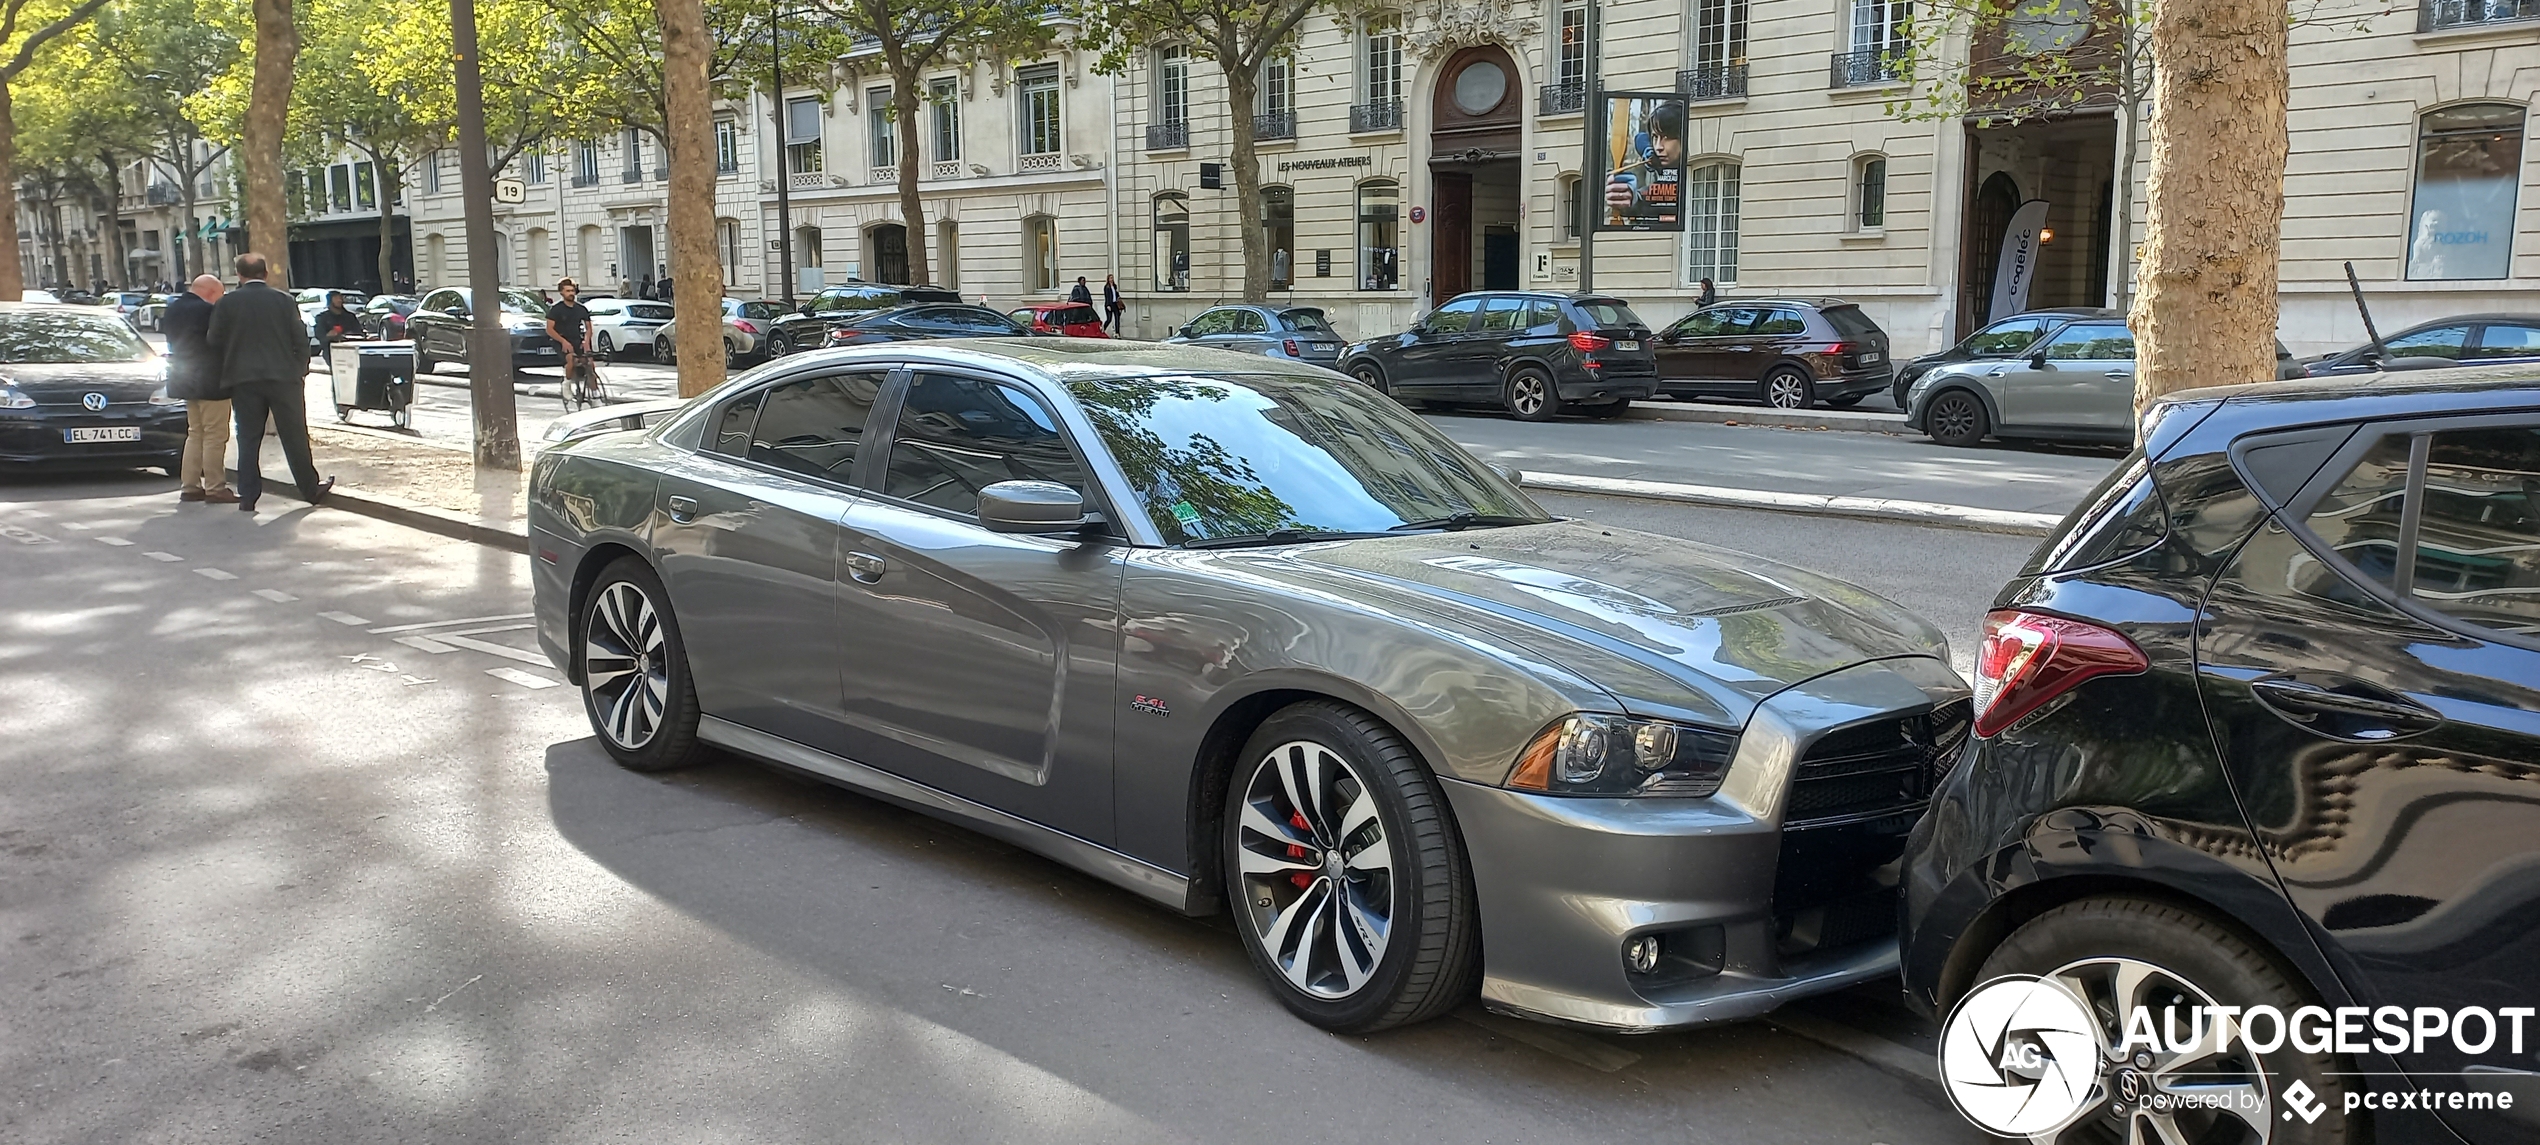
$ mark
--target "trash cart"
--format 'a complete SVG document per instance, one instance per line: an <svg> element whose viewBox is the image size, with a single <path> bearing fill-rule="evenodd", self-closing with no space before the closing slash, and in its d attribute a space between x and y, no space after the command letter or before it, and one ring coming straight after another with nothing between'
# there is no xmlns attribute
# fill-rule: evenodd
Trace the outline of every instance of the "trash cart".
<svg viewBox="0 0 2540 1145"><path fill-rule="evenodd" d="M388 412L394 425L402 428L410 425L414 369L412 348L408 343L370 342L336 342L329 347L333 399L341 421L348 422L354 409Z"/></svg>

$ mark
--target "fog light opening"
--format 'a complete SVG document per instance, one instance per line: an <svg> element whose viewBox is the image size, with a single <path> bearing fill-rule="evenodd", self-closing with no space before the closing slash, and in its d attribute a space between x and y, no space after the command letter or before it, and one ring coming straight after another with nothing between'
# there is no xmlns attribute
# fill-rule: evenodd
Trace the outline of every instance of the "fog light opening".
<svg viewBox="0 0 2540 1145"><path fill-rule="evenodd" d="M1629 969L1636 974L1646 975L1655 972L1659 965L1662 951L1660 938L1656 935L1640 935L1627 940L1624 946L1624 958Z"/></svg>

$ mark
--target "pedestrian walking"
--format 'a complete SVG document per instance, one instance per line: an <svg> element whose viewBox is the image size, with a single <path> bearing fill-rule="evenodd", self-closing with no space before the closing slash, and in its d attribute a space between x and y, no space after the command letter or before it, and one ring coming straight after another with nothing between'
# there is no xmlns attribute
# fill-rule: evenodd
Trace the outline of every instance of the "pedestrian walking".
<svg viewBox="0 0 2540 1145"><path fill-rule="evenodd" d="M1070 303L1090 305L1093 300L1086 276L1079 276L1076 281L1067 298Z"/></svg>
<svg viewBox="0 0 2540 1145"><path fill-rule="evenodd" d="M307 339L291 296L268 285L269 265L266 256L251 251L235 259L241 286L225 294L213 308L206 341L218 359L221 381L232 399L238 443L238 507L254 513L263 488L259 453L269 417L272 421L293 477L307 502L318 504L335 483L334 478L320 479L313 463L305 409L308 364Z"/></svg>
<svg viewBox="0 0 2540 1145"><path fill-rule="evenodd" d="M1103 303L1106 314L1106 326L1111 333L1116 335L1120 332L1126 305L1116 280L1116 275L1106 274Z"/></svg>
<svg viewBox="0 0 2540 1145"><path fill-rule="evenodd" d="M1719 296L1715 283L1711 278L1705 277L1700 280L1700 288L1697 300L1697 308L1710 306L1718 302Z"/></svg>
<svg viewBox="0 0 2540 1145"><path fill-rule="evenodd" d="M176 294L165 305L161 322L169 350L168 395L187 402L187 432L180 463L181 501L233 504L240 500L225 476L233 405L222 382L219 363L206 339L214 307L225 291L217 277L207 274L195 278L190 290Z"/></svg>

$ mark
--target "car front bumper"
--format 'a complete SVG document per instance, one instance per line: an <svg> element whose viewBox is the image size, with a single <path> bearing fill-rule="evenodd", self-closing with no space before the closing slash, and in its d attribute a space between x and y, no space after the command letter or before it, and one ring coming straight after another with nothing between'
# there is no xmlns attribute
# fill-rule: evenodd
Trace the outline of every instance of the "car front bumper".
<svg viewBox="0 0 2540 1145"><path fill-rule="evenodd" d="M115 411L36 417L0 416L0 462L15 465L42 465L120 467L156 466L181 458L186 434L186 414L182 405L126 413ZM126 442L68 443L61 432L70 428L136 426L140 429L139 441Z"/></svg>

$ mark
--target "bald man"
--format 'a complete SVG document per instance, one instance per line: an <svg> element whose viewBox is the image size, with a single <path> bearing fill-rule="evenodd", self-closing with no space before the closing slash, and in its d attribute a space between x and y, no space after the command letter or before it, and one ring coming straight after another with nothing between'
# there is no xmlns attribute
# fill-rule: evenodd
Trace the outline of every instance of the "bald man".
<svg viewBox="0 0 2540 1145"><path fill-rule="evenodd" d="M228 504L240 500L227 482L226 465L233 405L221 380L221 371L206 339L215 304L225 291L220 280L206 273L194 279L189 290L170 299L161 320L169 348L168 388L170 396L187 401L188 428L180 469L180 501Z"/></svg>

